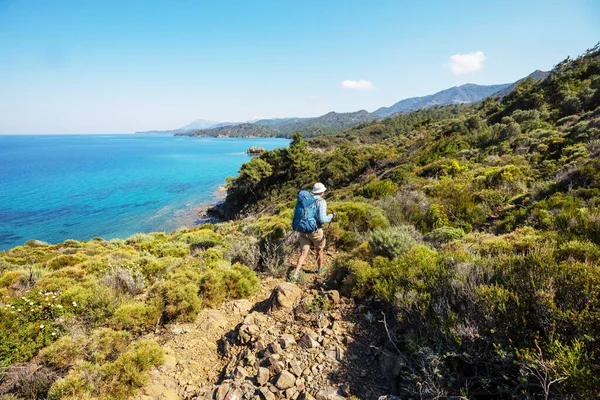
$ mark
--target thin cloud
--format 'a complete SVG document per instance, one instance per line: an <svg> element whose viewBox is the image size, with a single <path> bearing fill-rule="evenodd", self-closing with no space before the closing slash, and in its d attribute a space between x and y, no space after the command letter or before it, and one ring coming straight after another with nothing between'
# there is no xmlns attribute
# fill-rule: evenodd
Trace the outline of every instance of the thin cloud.
<svg viewBox="0 0 600 400"><path fill-rule="evenodd" d="M454 74L458 75L467 73L474 72L483 68L483 64L485 60L484 53L480 51L470 53L466 54L455 54L450 57L450 66Z"/></svg>
<svg viewBox="0 0 600 400"><path fill-rule="evenodd" d="M372 82L371 82L367 80L345 80L341 82L341 86L346 89L355 90L372 90L375 88Z"/></svg>

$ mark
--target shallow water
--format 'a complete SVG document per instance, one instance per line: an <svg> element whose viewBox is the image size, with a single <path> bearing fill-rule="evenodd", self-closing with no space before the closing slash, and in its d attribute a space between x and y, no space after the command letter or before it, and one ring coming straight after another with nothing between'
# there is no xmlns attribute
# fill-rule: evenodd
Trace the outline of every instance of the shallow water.
<svg viewBox="0 0 600 400"><path fill-rule="evenodd" d="M269 149L288 146L289 141L282 139L236 139L179 137L160 135L0 135L0 250L5 250L33 239L56 243L69 239L88 240L98 236L107 239L128 237L137 232L170 231L184 224L194 224L198 205L216 201L214 194L217 188L224 183L227 176L235 176L241 164L251 159L244 153L249 146L257 146Z"/></svg>

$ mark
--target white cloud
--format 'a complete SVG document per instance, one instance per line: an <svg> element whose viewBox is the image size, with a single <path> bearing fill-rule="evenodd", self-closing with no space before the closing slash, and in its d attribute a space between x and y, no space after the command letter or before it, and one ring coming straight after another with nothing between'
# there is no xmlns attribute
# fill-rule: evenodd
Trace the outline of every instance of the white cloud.
<svg viewBox="0 0 600 400"><path fill-rule="evenodd" d="M466 54L455 54L450 57L450 66L454 74L458 75L476 71L481 69L485 60L484 54L480 51L470 53Z"/></svg>
<svg viewBox="0 0 600 400"><path fill-rule="evenodd" d="M371 82L367 80L346 80L342 81L341 86L346 89L357 90L371 90L375 88L372 82Z"/></svg>

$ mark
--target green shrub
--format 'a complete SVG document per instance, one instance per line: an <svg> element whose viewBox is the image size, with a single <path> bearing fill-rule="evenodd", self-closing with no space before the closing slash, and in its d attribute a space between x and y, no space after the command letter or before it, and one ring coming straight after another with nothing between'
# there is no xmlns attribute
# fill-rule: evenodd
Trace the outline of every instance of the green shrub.
<svg viewBox="0 0 600 400"><path fill-rule="evenodd" d="M230 298L235 299L246 298L254 294L258 289L260 285L258 278L252 269L242 264L236 263L231 268L224 271L223 279L226 292Z"/></svg>
<svg viewBox="0 0 600 400"><path fill-rule="evenodd" d="M259 286L259 282L254 272L248 267L238 263L228 268L209 268L203 275L200 282L200 293L205 304L210 307L216 306L227 298L237 299L247 297L255 293Z"/></svg>
<svg viewBox="0 0 600 400"><path fill-rule="evenodd" d="M147 381L147 376L146 372L152 367L162 364L164 357L164 352L160 346L153 340L149 339L144 339L133 343L130 347L130 349L122 354L113 362L103 365L101 370L103 377L100 392L101 397L125 398L133 394L134 390L144 385Z"/></svg>
<svg viewBox="0 0 600 400"><path fill-rule="evenodd" d="M597 245L589 241L572 240L561 245L560 246L557 253L558 258L562 260L567 260L572 259L577 261L598 264L600 261L600 247Z"/></svg>
<svg viewBox="0 0 600 400"><path fill-rule="evenodd" d="M89 362L81 362L74 366L65 377L57 380L53 383L48 392L48 400L55 400L64 399L71 400L91 400L98 397L99 389L102 384L102 371L100 366Z"/></svg>
<svg viewBox="0 0 600 400"><path fill-rule="evenodd" d="M119 355L125 350L129 342L130 334L125 331L116 331L109 328L100 328L93 331L90 335L87 350L89 359L95 363L110 362L116 360Z"/></svg>
<svg viewBox="0 0 600 400"><path fill-rule="evenodd" d="M331 206L331 210L336 212L337 216L335 220L336 224L345 230L364 232L381 228L385 228L389 226L389 222L383 214L381 209L375 206L369 204L349 202L335 203L332 202Z"/></svg>
<svg viewBox="0 0 600 400"><path fill-rule="evenodd" d="M171 275L168 279L159 281L151 288L150 295L153 304L156 304L162 312L164 322L179 321L188 322L193 321L198 314L201 308L201 301L198 295L199 290L200 276L197 271L187 270L179 270L178 272Z"/></svg>
<svg viewBox="0 0 600 400"><path fill-rule="evenodd" d="M462 229L445 226L432 230L424 236L425 240L437 246L450 241L462 238L466 234Z"/></svg>
<svg viewBox="0 0 600 400"><path fill-rule="evenodd" d="M379 199L390 195L394 193L396 189L396 185L390 179L385 179L380 181L376 180L369 183L364 186L359 192L359 194L367 198L374 199Z"/></svg>
<svg viewBox="0 0 600 400"><path fill-rule="evenodd" d="M423 312L429 304L431 293L437 291L439 283L438 279L442 269L438 263L437 252L423 245L415 245L400 257L391 261L381 258L375 260L374 265L379 271L379 276L373 289L376 295L408 313L415 311Z"/></svg>
<svg viewBox="0 0 600 400"><path fill-rule="evenodd" d="M54 271L42 277L37 283L38 288L50 291L62 291L84 281L85 271L78 267L66 267L56 271Z"/></svg>
<svg viewBox="0 0 600 400"><path fill-rule="evenodd" d="M148 256L150 257L145 257L140 260L140 268L145 277L149 279L164 277L167 273L173 270L173 269L181 264L181 258L175 257L168 257L156 258L152 256Z"/></svg>
<svg viewBox="0 0 600 400"><path fill-rule="evenodd" d="M416 233L414 229L410 226L398 226L385 229L379 229L372 232L369 238L369 244L373 255L383 256L392 259L401 256L418 243L413 237Z"/></svg>
<svg viewBox="0 0 600 400"><path fill-rule="evenodd" d="M186 243L178 242L167 243L161 246L158 251L158 255L161 257L184 257L190 254L190 247Z"/></svg>
<svg viewBox="0 0 600 400"><path fill-rule="evenodd" d="M59 255L46 263L46 268L53 270L57 270L65 267L72 266L78 264L82 262L86 259L85 256L79 255Z"/></svg>
<svg viewBox="0 0 600 400"><path fill-rule="evenodd" d="M142 302L128 302L118 306L111 320L111 325L117 329L122 329L134 332L143 332L156 325L160 316L160 310L154 305L149 305Z"/></svg>
<svg viewBox="0 0 600 400"><path fill-rule="evenodd" d="M84 357L84 349L87 343L87 339L83 336L79 335L77 336L64 336L44 349L40 353L41 359L48 365L56 369L62 369L74 365L76 361Z"/></svg>
<svg viewBox="0 0 600 400"><path fill-rule="evenodd" d="M5 270L0 276L0 288L6 287L10 287L16 284L25 285L28 281L28 275L26 272L17 270L18 271L11 271Z"/></svg>
<svg viewBox="0 0 600 400"><path fill-rule="evenodd" d="M64 307L83 319L89 324L94 325L105 322L115 310L115 292L108 287L97 278L90 276L83 282L67 289L61 294L61 303Z"/></svg>
<svg viewBox="0 0 600 400"><path fill-rule="evenodd" d="M371 294L379 276L379 271L366 262L358 260L351 260L347 266L349 272L343 283L344 292L349 294L354 297L361 298L366 298Z"/></svg>

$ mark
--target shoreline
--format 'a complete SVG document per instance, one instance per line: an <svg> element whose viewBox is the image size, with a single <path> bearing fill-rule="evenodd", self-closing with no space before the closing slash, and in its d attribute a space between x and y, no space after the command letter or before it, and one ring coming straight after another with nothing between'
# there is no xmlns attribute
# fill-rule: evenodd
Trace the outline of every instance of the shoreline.
<svg viewBox="0 0 600 400"><path fill-rule="evenodd" d="M179 226L176 229L183 227L196 227L204 224L220 222L218 217L208 215L208 210L213 207L224 202L227 194L227 188L223 183L215 189L212 194L212 199L209 201L190 206L190 208L180 217L174 217Z"/></svg>

